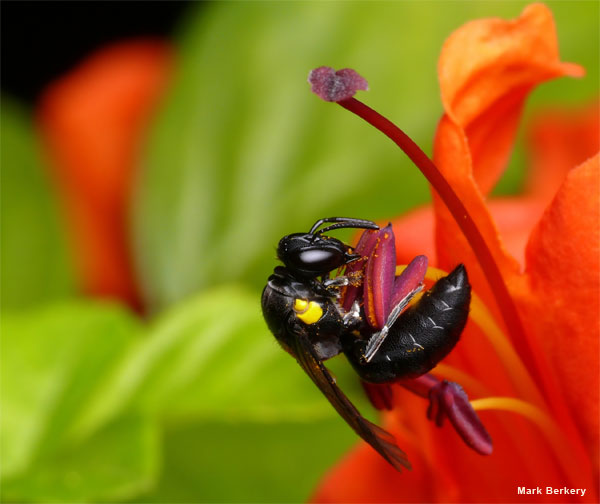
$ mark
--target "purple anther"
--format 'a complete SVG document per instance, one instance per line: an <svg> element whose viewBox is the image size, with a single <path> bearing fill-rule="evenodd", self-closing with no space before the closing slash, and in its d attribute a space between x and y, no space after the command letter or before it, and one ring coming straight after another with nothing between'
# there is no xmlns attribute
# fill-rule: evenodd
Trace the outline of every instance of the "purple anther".
<svg viewBox="0 0 600 504"><path fill-rule="evenodd" d="M364 309L369 324L376 329L381 329L386 323L392 307L391 301L394 283L396 263L395 240L391 225L389 224L377 232L376 242L367 264L364 281Z"/></svg>
<svg viewBox="0 0 600 504"><path fill-rule="evenodd" d="M359 90L368 90L368 82L354 70L347 68L336 71L330 67L322 66L311 71L308 77L308 81L311 85L311 91L324 100L330 102L339 102L351 98Z"/></svg>
<svg viewBox="0 0 600 504"><path fill-rule="evenodd" d="M430 402L427 411L427 418L435 423L437 427L442 427L444 420L446 417L446 413L440 400L440 394L434 392L433 393L431 389L429 398Z"/></svg>
<svg viewBox="0 0 600 504"><path fill-rule="evenodd" d="M437 425L441 425L444 417L448 417L457 432L466 444L480 454L485 455L491 454L493 449L491 438L470 403L467 395L459 384L445 380L431 388L429 394L431 403L428 412L428 417L435 421Z"/></svg>
<svg viewBox="0 0 600 504"><path fill-rule="evenodd" d="M408 390L421 397L429 400L429 393L432 388L440 383L440 380L431 374L427 373L418 377L414 379L403 380L398 383Z"/></svg>
<svg viewBox="0 0 600 504"><path fill-rule="evenodd" d="M415 379L399 381L400 385L421 397L430 399L427 411L427 417L439 427L443 425L444 419L448 418L457 432L466 444L481 455L490 455L493 450L492 440L469 401L467 395L459 384L445 380L441 381L431 374L425 374Z"/></svg>
<svg viewBox="0 0 600 504"><path fill-rule="evenodd" d="M361 379L361 383L372 405L378 410L393 410L393 391L390 384L375 384L366 382Z"/></svg>
<svg viewBox="0 0 600 504"><path fill-rule="evenodd" d="M410 293L417 289L423 282L427 270L428 260L426 256L421 255L414 258L400 275L395 278L391 302L391 306L394 307Z"/></svg>

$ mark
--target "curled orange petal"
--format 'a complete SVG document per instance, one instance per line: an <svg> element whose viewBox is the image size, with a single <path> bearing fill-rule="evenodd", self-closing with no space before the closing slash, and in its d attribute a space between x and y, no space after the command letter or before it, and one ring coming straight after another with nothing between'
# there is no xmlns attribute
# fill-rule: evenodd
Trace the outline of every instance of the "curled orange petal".
<svg viewBox="0 0 600 504"><path fill-rule="evenodd" d="M507 21L496 18L477 20L467 23L453 33L443 45L438 65L441 95L445 112L454 123L465 129L473 159L473 173L481 191L486 194L494 184L502 171L513 140L522 102L528 92L541 82L564 75L581 76L585 73L581 66L560 62L554 21L551 11L542 4L533 4L526 7L519 18Z"/></svg>
<svg viewBox="0 0 600 504"><path fill-rule="evenodd" d="M580 66L560 62L554 23L551 12L543 4L534 4L525 8L520 17L514 20L486 19L471 22L458 29L448 38L443 47L438 67L445 114L438 128L434 146L434 160L456 191L481 230L504 276L519 273L519 265L504 247L496 226L486 206L485 197L505 168L525 97L535 86L549 79L564 75L580 76L584 73ZM466 262L477 289L487 298L490 294L476 260L454 221L438 197L434 195L436 218L436 237L439 265L447 270L459 262Z"/></svg>

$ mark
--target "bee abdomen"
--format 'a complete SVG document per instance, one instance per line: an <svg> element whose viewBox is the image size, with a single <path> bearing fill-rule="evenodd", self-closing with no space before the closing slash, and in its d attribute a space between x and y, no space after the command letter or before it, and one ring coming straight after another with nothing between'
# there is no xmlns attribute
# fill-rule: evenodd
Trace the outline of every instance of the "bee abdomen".
<svg viewBox="0 0 600 504"><path fill-rule="evenodd" d="M471 295L471 289L465 267L461 264L447 276L441 279L415 304L402 313L390 329L389 334L371 361L367 363L361 358L366 346L366 341L357 338L353 341L346 340L344 350L355 369L364 380L376 383L387 383L402 379L418 377L435 367L452 349L458 341L467 321Z"/></svg>

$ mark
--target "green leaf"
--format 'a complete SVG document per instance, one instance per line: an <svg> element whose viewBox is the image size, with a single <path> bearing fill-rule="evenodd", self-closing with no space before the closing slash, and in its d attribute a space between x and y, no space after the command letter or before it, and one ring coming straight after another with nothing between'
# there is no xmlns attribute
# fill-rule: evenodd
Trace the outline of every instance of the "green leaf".
<svg viewBox="0 0 600 504"><path fill-rule="evenodd" d="M186 503L209 502L216 503L239 502L251 503L284 502L306 502L325 472L345 454L351 445L357 443L356 435L338 418L311 422L260 423L256 422L218 422L186 423L170 427L165 431L164 468L155 490L138 498L137 502L173 502Z"/></svg>
<svg viewBox="0 0 600 504"><path fill-rule="evenodd" d="M107 425L93 435L78 443L65 446L48 456L38 460L24 473L2 482L2 501L75 502L98 500L111 501L122 501L146 491L154 485L158 474L159 437L156 423L148 418L138 416L122 417Z"/></svg>
<svg viewBox="0 0 600 504"><path fill-rule="evenodd" d="M142 339L139 324L128 314L115 307L86 303L69 303L2 317L2 382L1 387L2 495L5 499L43 501L120 500L143 496L143 500L273 501L306 498L324 470L358 439L295 362L279 347L263 321L257 293L236 287L225 286L207 291L168 311L149 326ZM339 361L332 366L339 383L350 396L357 396L359 385L350 368ZM167 426L164 441L165 459L159 464L157 438L160 426ZM293 452L294 470L280 465ZM237 485L226 485L233 473ZM364 399L355 401L366 412ZM157 483L159 465L165 469ZM294 469L306 466L298 475Z"/></svg>
<svg viewBox="0 0 600 504"><path fill-rule="evenodd" d="M0 235L2 308L21 308L73 294L73 279L68 263L65 244L53 191L44 169L28 111L13 101L3 97L1 114L2 132L0 139L0 160L2 168L0 210Z"/></svg>
<svg viewBox="0 0 600 504"><path fill-rule="evenodd" d="M125 495L125 488L146 488L154 465L150 456L156 449L152 425L147 418L120 419L112 423L90 422L97 428L85 430L80 428L80 419L93 397L116 368L122 358L139 337L139 325L134 317L120 308L94 303L80 302L48 306L41 309L24 311L17 314L5 313L2 318L1 386L0 391L2 414L0 421L2 464L2 494L12 500L85 500Z"/></svg>
<svg viewBox="0 0 600 504"><path fill-rule="evenodd" d="M372 91L359 97L397 122L428 151L441 113L436 71L437 59L444 39L464 22L483 16L517 17L527 2L434 2L426 8L419 2L241 2L209 4L191 18L181 39L178 76L149 141L134 208L134 234L137 260L143 277L145 295L153 307L162 307L210 285L240 279L257 287L262 285L273 263L273 248L282 235L307 229L318 218L335 214L374 219L394 217L430 197L423 177L390 141L334 104L326 104L310 93L306 79L309 69L325 64L338 68L351 66L368 79ZM579 54L589 53L585 60L598 60L598 45L590 44L588 35L597 41L593 2L573 2L576 16L570 17L570 7L552 3L563 14L557 21L562 33L573 35L567 47L580 50L563 56L576 61ZM597 92L597 79L590 83L561 79L551 101L564 100L559 89L568 89L582 97Z"/></svg>
<svg viewBox="0 0 600 504"><path fill-rule="evenodd" d="M128 499L142 495L171 495L169 501L194 492L212 499L220 487L223 500L238 500L243 490L261 500L285 495L286 486L295 486L288 494L306 497L322 471L358 439L290 356L280 349L261 317L258 293L227 285L207 291L168 311L146 328L144 338L138 320L118 307L88 302L59 303L41 309L5 314L2 320L1 444L2 454L2 497L9 500L64 501ZM333 370L346 393L356 396L360 385L347 364L333 362ZM173 469L186 461L199 479L196 486L174 491L173 482L180 476ZM287 457L292 449L297 460L309 463L318 453L318 460L299 476L292 471L284 474L277 461ZM228 475L227 458L239 452L239 458L228 469L242 471L244 466L253 465L240 480L240 486L222 487ZM159 464L157 435L161 426L167 426L164 447L168 457ZM187 444L206 449L178 455L187 434ZM155 493L159 465L166 468ZM355 402L364 410L364 399ZM268 494L269 486L279 490Z"/></svg>

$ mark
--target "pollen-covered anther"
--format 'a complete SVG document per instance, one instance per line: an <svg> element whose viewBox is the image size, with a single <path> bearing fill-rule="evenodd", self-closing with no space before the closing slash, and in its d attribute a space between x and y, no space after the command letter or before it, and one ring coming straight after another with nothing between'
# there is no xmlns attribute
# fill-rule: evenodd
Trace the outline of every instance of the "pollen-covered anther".
<svg viewBox="0 0 600 504"><path fill-rule="evenodd" d="M311 71L308 77L308 81L311 85L311 91L324 100L330 102L339 102L351 98L359 90L368 90L368 82L354 70L348 68L335 71L332 67L322 66Z"/></svg>
<svg viewBox="0 0 600 504"><path fill-rule="evenodd" d="M351 272L345 275L348 280L349 285L354 286L360 286L362 283L363 278L363 274L362 271L354 271L356 272Z"/></svg>
<svg viewBox="0 0 600 504"><path fill-rule="evenodd" d="M475 411L471 405L467 396L461 386L456 383L444 380L431 388L429 392L430 405L428 412L429 419L434 421L438 426L442 425L444 418L448 418L465 443L477 452L483 455L490 455L493 450L492 440Z"/></svg>

